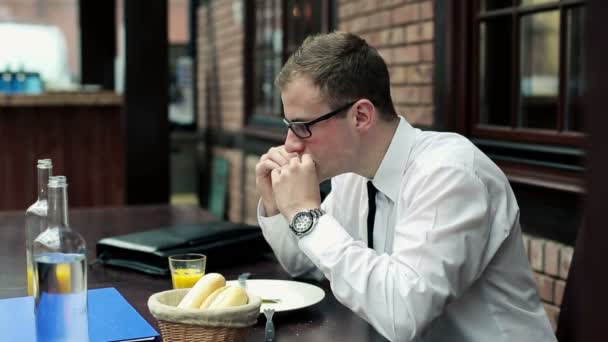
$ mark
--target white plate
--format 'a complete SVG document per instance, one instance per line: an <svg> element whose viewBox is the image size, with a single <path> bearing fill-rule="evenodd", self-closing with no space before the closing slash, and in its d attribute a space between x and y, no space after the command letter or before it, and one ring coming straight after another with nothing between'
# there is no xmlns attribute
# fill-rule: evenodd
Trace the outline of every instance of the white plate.
<svg viewBox="0 0 608 342"><path fill-rule="evenodd" d="M266 308L271 308L278 312L301 309L315 304L319 302L324 298L325 294L324 290L316 286L307 283L284 280L272 280L252 279L247 281L247 291L264 299L279 299L279 303L262 303L260 310L261 312ZM227 285L233 285L238 286L238 280L227 281Z"/></svg>

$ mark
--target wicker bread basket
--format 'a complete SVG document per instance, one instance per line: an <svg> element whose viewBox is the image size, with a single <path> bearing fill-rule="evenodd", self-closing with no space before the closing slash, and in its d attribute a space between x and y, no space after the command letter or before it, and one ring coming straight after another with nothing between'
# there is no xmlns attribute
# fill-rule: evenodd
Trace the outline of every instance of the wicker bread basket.
<svg viewBox="0 0 608 342"><path fill-rule="evenodd" d="M148 301L148 307L153 316L157 319L161 334L164 342L213 341L222 341L239 342L247 340L252 325L256 324L259 315L261 303L260 297L250 295L248 304L240 306L217 309L178 309L177 305L190 289L176 289L153 294Z"/></svg>

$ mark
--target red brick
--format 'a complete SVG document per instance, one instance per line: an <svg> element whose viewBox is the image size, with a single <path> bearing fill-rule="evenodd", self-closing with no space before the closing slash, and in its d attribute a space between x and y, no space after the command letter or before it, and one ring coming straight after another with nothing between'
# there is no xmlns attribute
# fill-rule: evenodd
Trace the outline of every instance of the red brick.
<svg viewBox="0 0 608 342"><path fill-rule="evenodd" d="M378 52L384 60L386 64L392 64L393 60L393 49L387 48L381 48L377 50L379 51Z"/></svg>
<svg viewBox="0 0 608 342"><path fill-rule="evenodd" d="M399 27L391 29L390 33L390 43L393 44L402 44L406 42L406 33L405 28L401 27Z"/></svg>
<svg viewBox="0 0 608 342"><path fill-rule="evenodd" d="M433 107L425 106L399 105L397 107L398 113L404 117L410 124L417 126L423 126L428 127L432 126L433 122Z"/></svg>
<svg viewBox="0 0 608 342"><path fill-rule="evenodd" d="M410 63L419 62L421 58L421 53L420 46L416 45L407 45L409 46L400 47L395 49L395 53L394 57L396 62L401 63Z"/></svg>
<svg viewBox="0 0 608 342"><path fill-rule="evenodd" d="M346 2L348 3L341 4L338 6L338 16L340 19L344 19L352 15L352 11L354 7L355 3L351 2L352 3ZM344 20L340 20L341 22Z"/></svg>
<svg viewBox="0 0 608 342"><path fill-rule="evenodd" d="M547 241L545 245L544 258L544 273L548 275L555 276L559 276L559 252L561 248L561 244L553 241Z"/></svg>
<svg viewBox="0 0 608 342"><path fill-rule="evenodd" d="M426 86L420 88L420 103L423 104L432 104L433 100L432 95L433 97L432 87L428 86Z"/></svg>
<svg viewBox="0 0 608 342"><path fill-rule="evenodd" d="M433 43L428 43L420 45L420 49L421 53L420 55L422 61L432 61L434 60L433 51Z"/></svg>
<svg viewBox="0 0 608 342"><path fill-rule="evenodd" d="M556 280L555 283L554 299L554 303L559 306L561 306L564 292L566 284L566 282L562 280Z"/></svg>
<svg viewBox="0 0 608 342"><path fill-rule="evenodd" d="M420 36L419 36L421 40L432 40L434 36L434 22L432 21L428 21L421 24L419 24L420 30Z"/></svg>
<svg viewBox="0 0 608 342"><path fill-rule="evenodd" d="M358 17L353 19L351 25L351 31L355 33L359 33L364 30L368 28L369 17L364 16L362 17Z"/></svg>
<svg viewBox="0 0 608 342"><path fill-rule="evenodd" d="M339 30L347 32L352 32L352 21L350 20L341 20L339 24Z"/></svg>
<svg viewBox="0 0 608 342"><path fill-rule="evenodd" d="M554 332L556 331L557 325L560 309L557 307L553 305L548 304L544 304L544 308L547 315L552 326Z"/></svg>
<svg viewBox="0 0 608 342"><path fill-rule="evenodd" d="M433 65L427 64L423 64L416 66L413 71L414 76L412 77L414 78L416 82L427 83L432 83L433 79Z"/></svg>
<svg viewBox="0 0 608 342"><path fill-rule="evenodd" d="M424 126L429 127L433 125L433 107L429 106L423 106L425 107L420 107L416 112L415 110L416 117L410 121L413 125L420 126Z"/></svg>
<svg viewBox="0 0 608 342"><path fill-rule="evenodd" d="M415 42L419 42L421 39L420 37L422 32L422 28L420 24L410 24L412 25L407 25L405 28L405 41L409 43Z"/></svg>
<svg viewBox="0 0 608 342"><path fill-rule="evenodd" d="M359 12L367 12L376 10L379 6L379 0L364 0L366 1L361 1L359 4L359 9L358 7Z"/></svg>
<svg viewBox="0 0 608 342"><path fill-rule="evenodd" d="M406 24L418 20L419 16L419 11L418 4L407 4L402 6L398 7L392 11L391 10L392 16L392 23L397 25L402 24Z"/></svg>
<svg viewBox="0 0 608 342"><path fill-rule="evenodd" d="M367 32L369 33L361 34L360 37L362 38L370 45L376 47L380 46L380 32Z"/></svg>
<svg viewBox="0 0 608 342"><path fill-rule="evenodd" d="M369 29L375 29L380 27L384 27L390 24L391 16L391 12L389 11L382 11L384 12L380 12L373 14L369 15L368 28Z"/></svg>
<svg viewBox="0 0 608 342"><path fill-rule="evenodd" d="M568 271L569 271L573 253L573 248L569 246L562 246L560 253L560 269L559 274L562 279L567 279L568 275Z"/></svg>
<svg viewBox="0 0 608 342"><path fill-rule="evenodd" d="M390 74L391 82L394 83L403 83L408 82L407 71L407 67L399 66L395 66L390 69Z"/></svg>
<svg viewBox="0 0 608 342"><path fill-rule="evenodd" d="M402 0L384 0L384 2L383 6L386 7L391 7L402 3L406 1Z"/></svg>
<svg viewBox="0 0 608 342"><path fill-rule="evenodd" d="M546 302L553 303L554 287L554 279L548 276L542 274L536 273L534 275L536 281L539 294L542 300Z"/></svg>
<svg viewBox="0 0 608 342"><path fill-rule="evenodd" d="M379 32L378 33L378 39L379 41L377 46L385 46L391 43L392 33L392 29L384 29Z"/></svg>
<svg viewBox="0 0 608 342"><path fill-rule="evenodd" d="M413 42L417 42L421 40L420 36L421 32L421 28L419 24L410 24L412 25L407 25L405 28L405 32L406 42L410 43Z"/></svg>
<svg viewBox="0 0 608 342"><path fill-rule="evenodd" d="M420 4L420 19L428 19L433 18L433 1L427 1Z"/></svg>
<svg viewBox="0 0 608 342"><path fill-rule="evenodd" d="M393 100L395 103L404 104L419 104L420 100L420 90L418 87L399 86L393 87L391 91Z"/></svg>
<svg viewBox="0 0 608 342"><path fill-rule="evenodd" d="M530 241L530 248L529 252L530 256L530 263L533 270L540 272L542 272L544 268L544 254L543 256L545 240L538 238L531 238Z"/></svg>

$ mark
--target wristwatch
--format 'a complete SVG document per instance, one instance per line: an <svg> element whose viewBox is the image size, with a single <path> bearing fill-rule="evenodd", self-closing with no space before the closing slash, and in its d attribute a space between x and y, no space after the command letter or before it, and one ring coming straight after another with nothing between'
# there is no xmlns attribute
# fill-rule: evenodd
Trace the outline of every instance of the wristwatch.
<svg viewBox="0 0 608 342"><path fill-rule="evenodd" d="M313 209L302 211L298 213L293 217L292 221L289 226L296 236L299 238L308 234L313 230L317 223L320 217L326 213L323 209L317 208L318 209Z"/></svg>

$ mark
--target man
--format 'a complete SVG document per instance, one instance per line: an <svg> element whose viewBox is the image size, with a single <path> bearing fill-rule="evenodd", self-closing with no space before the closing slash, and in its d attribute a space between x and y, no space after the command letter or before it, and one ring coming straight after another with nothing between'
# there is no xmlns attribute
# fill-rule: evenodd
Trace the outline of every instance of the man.
<svg viewBox="0 0 608 342"><path fill-rule="evenodd" d="M256 184L261 197L257 215L264 235L283 267L293 276L302 276L320 270L329 281L336 298L371 324L381 334L392 341L554 341L555 337L539 299L523 246L519 222L519 209L507 179L497 166L465 138L453 133L421 132L395 113L391 98L388 69L377 51L356 35L338 32L308 38L287 62L276 80L280 89L288 132L284 145L272 148L262 156L256 167ZM321 204L319 182L331 178L332 190Z"/></svg>

